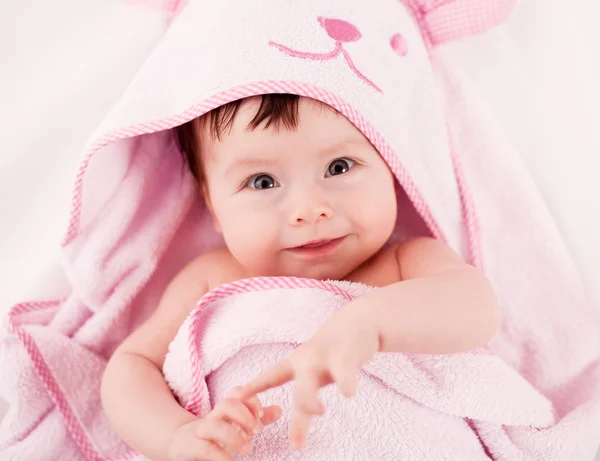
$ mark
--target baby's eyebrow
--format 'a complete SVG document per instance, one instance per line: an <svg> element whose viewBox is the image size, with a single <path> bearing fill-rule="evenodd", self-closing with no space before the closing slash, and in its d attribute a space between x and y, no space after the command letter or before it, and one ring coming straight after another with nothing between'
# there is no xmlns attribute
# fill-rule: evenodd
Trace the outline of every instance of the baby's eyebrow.
<svg viewBox="0 0 600 461"><path fill-rule="evenodd" d="M279 162L275 159L258 158L248 157L245 157L237 159L228 166L225 171L225 176L227 177L232 175L238 170L258 169L273 166Z"/></svg>
<svg viewBox="0 0 600 461"><path fill-rule="evenodd" d="M330 156L340 152L345 151L351 148L364 147L368 144L368 140L364 139L349 139L339 142L330 145L320 149L319 153L323 156Z"/></svg>

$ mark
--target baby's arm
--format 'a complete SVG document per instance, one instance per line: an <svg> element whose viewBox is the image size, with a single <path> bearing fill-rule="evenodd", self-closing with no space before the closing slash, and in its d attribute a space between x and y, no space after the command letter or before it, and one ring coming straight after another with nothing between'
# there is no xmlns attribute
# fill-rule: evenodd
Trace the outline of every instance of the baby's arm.
<svg viewBox="0 0 600 461"><path fill-rule="evenodd" d="M260 426L259 422L268 424L276 420L280 413L279 409L270 407L263 410L257 397L241 400L232 395L222 401L201 421L177 403L166 383L161 372L168 346L191 310L208 289L205 275L213 263L218 263L210 254L191 263L171 282L154 314L119 346L109 361L103 379L101 393L104 410L114 429L127 444L152 460L160 461L208 459L213 460L231 460L231 452L247 452L249 448L248 439Z"/></svg>
<svg viewBox="0 0 600 461"><path fill-rule="evenodd" d="M376 324L375 328L379 333L379 351L384 352L407 352L427 354L441 354L463 352L483 345L489 341L495 333L498 323L498 306L496 297L489 281L480 271L465 262L447 246L436 240L428 238L417 238L400 245L395 249L402 281L368 293L349 305L351 309L364 310L364 315Z"/></svg>
<svg viewBox="0 0 600 461"><path fill-rule="evenodd" d="M158 460L167 459L167 450L173 433L181 426L194 420L195 416L178 405L166 383L161 372L164 359L170 343L181 325L198 300L207 292L206 279L202 276L201 269L197 261L187 266L169 285L158 307L152 316L119 346L109 361L103 378L101 391L104 410L117 433L125 442L150 458Z"/></svg>

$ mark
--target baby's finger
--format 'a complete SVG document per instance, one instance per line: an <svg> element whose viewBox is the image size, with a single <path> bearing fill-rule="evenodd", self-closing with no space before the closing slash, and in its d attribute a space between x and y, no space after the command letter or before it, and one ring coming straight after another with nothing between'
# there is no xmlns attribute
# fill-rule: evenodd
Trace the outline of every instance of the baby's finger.
<svg viewBox="0 0 600 461"><path fill-rule="evenodd" d="M271 388L280 386L288 382L294 378L294 371L291 362L288 360L284 360L260 375L249 383L244 386L241 392L241 398L245 399Z"/></svg>
<svg viewBox="0 0 600 461"><path fill-rule="evenodd" d="M282 410L280 406L274 405L275 406L264 407L264 415L261 420L261 423L266 426L275 422L280 418L282 414Z"/></svg>
<svg viewBox="0 0 600 461"><path fill-rule="evenodd" d="M323 413L324 409L318 398L318 392L321 386L321 379L318 372L307 372L297 379L294 388L293 394L294 408L306 413L319 415Z"/></svg>
<svg viewBox="0 0 600 461"><path fill-rule="evenodd" d="M300 408L295 407L292 413L291 433L290 437L291 441L291 450L299 450L304 446L310 423L312 419L312 415L299 409Z"/></svg>
<svg viewBox="0 0 600 461"><path fill-rule="evenodd" d="M357 377L358 373L354 367L346 365L340 361L340 362L331 367L331 375L338 388L343 395L347 397L351 397L355 395L357 391L358 383Z"/></svg>
<svg viewBox="0 0 600 461"><path fill-rule="evenodd" d="M303 447L305 442L309 426L312 419L312 415L321 415L324 411L323 405L318 401L318 391L320 387L320 379L317 373L303 374L303 376L295 383L293 397L294 402L292 415L291 444L292 449L299 449Z"/></svg>
<svg viewBox="0 0 600 461"><path fill-rule="evenodd" d="M249 435L255 435L259 430L259 423L246 405L241 400L233 398L226 398L217 404L211 413L210 416L215 418L227 420L229 422L238 424Z"/></svg>
<svg viewBox="0 0 600 461"><path fill-rule="evenodd" d="M263 415L263 411L262 404L260 400L257 395L253 395L243 400L255 417L256 419L260 421ZM243 389L240 385L232 390L229 396L233 398L240 398L241 395L243 395Z"/></svg>
<svg viewBox="0 0 600 461"><path fill-rule="evenodd" d="M198 425L195 434L197 438L211 441L230 452L234 452L243 454L247 454L253 449L247 434L240 427L218 419L212 419L210 420L205 420L205 424Z"/></svg>

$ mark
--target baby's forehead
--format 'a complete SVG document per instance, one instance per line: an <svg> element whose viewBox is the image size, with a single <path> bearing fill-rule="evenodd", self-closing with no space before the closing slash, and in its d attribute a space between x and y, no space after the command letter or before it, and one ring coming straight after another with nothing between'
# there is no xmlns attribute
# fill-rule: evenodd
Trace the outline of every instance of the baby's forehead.
<svg viewBox="0 0 600 461"><path fill-rule="evenodd" d="M291 95L282 95L276 98L253 97L238 102L234 108L228 107L211 115L199 126L203 161L222 163L250 157L268 157L272 159L299 153L305 155L329 151L333 152L338 146L354 144L372 147L370 143L358 129L339 112L320 101ZM214 129L215 123L223 128L218 134ZM214 116L223 118L218 120Z"/></svg>

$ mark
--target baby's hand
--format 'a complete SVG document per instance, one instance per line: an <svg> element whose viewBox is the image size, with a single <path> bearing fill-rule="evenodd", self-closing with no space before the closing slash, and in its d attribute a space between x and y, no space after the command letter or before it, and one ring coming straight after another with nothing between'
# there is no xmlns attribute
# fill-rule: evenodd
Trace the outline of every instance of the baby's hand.
<svg viewBox="0 0 600 461"><path fill-rule="evenodd" d="M334 382L346 397L353 396L356 392L358 381L358 373L363 365L379 350L379 334L375 324L369 316L369 311L355 302L350 304L336 312L316 333L311 339L300 346L286 359L264 372L243 388L241 398L251 396L294 380L291 437L292 449L299 449L303 447L312 415L322 415L324 408L318 398L318 389Z"/></svg>
<svg viewBox="0 0 600 461"><path fill-rule="evenodd" d="M247 454L253 449L249 438L258 433L263 426L273 423L281 416L281 408L277 406L271 406L263 409L259 399L255 395L242 401L238 396L241 388L235 388L225 399L218 403L212 411L205 417L183 425L174 433L169 451L169 461L233 461L232 454Z"/></svg>

